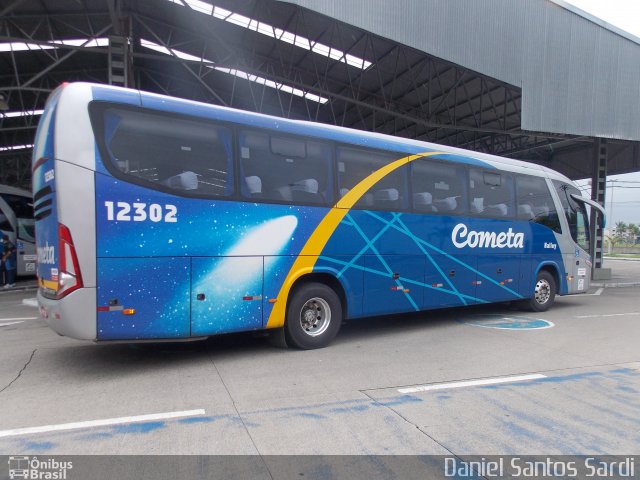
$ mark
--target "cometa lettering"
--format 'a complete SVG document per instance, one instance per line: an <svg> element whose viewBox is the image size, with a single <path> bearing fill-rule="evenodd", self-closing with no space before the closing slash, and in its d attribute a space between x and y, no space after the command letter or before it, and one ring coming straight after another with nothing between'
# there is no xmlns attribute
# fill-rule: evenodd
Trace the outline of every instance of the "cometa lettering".
<svg viewBox="0 0 640 480"><path fill-rule="evenodd" d="M46 242L44 247L39 247L37 250L38 259L38 263L43 264L55 264L55 250L53 246L49 246L48 242Z"/></svg>
<svg viewBox="0 0 640 480"><path fill-rule="evenodd" d="M524 233L514 233L511 227L507 232L490 232L469 230L465 224L461 223L454 227L452 234L452 241L456 248L462 248L466 247L475 248L523 248L524 244Z"/></svg>

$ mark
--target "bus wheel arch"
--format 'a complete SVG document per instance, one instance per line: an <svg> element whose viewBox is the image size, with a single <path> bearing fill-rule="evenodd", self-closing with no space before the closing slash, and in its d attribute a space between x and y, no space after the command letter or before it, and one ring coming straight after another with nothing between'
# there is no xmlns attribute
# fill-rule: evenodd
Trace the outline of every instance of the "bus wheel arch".
<svg viewBox="0 0 640 480"><path fill-rule="evenodd" d="M553 304L558 293L560 284L558 271L555 266L547 264L542 266L537 272L533 291L531 297L523 302L523 307L528 310L538 312L543 312L548 310Z"/></svg>
<svg viewBox="0 0 640 480"><path fill-rule="evenodd" d="M290 291L287 301L284 332L287 345L302 349L309 349L322 348L328 345L338 333L346 311L346 295L340 282L330 274L318 273L303 275L296 280Z"/></svg>

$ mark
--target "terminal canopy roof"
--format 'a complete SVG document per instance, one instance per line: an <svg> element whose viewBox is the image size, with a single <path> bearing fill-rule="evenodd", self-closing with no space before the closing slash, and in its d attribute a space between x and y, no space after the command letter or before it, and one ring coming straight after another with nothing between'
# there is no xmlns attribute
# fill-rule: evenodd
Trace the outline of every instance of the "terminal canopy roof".
<svg viewBox="0 0 640 480"><path fill-rule="evenodd" d="M640 170L640 42L559 2L537 0L529 2L424 0L161 0L15 0L0 8L0 92L7 108L0 115L0 182L29 185L28 161L39 114L50 91L63 82L77 80L108 83L126 83L135 88L286 117L305 119L434 142L541 163L577 179L592 175L594 137L609 138L609 174Z"/></svg>

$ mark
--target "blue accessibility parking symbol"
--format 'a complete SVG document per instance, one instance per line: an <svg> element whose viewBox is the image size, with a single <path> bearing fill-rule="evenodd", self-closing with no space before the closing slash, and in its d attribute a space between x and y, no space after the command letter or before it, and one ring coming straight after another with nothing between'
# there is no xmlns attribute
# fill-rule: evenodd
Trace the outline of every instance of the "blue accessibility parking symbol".
<svg viewBox="0 0 640 480"><path fill-rule="evenodd" d="M499 329L516 330L528 330L547 329L555 326L553 323L547 320L527 317L495 314L482 314L460 319L459 321L464 324L478 327Z"/></svg>

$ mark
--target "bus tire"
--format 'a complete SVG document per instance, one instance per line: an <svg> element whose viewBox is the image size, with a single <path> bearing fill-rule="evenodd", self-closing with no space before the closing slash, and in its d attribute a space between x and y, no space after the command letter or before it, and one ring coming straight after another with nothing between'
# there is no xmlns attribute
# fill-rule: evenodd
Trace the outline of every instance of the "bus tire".
<svg viewBox="0 0 640 480"><path fill-rule="evenodd" d="M545 270L541 270L537 276L532 297L523 304L527 310L538 312L543 312L548 310L553 305L557 290L556 282L554 276L549 272Z"/></svg>
<svg viewBox="0 0 640 480"><path fill-rule="evenodd" d="M295 290L288 304L285 325L285 334L287 345L306 350L326 347L333 339L339 331L342 320L342 305L339 297L333 289L323 283L306 283Z"/></svg>

